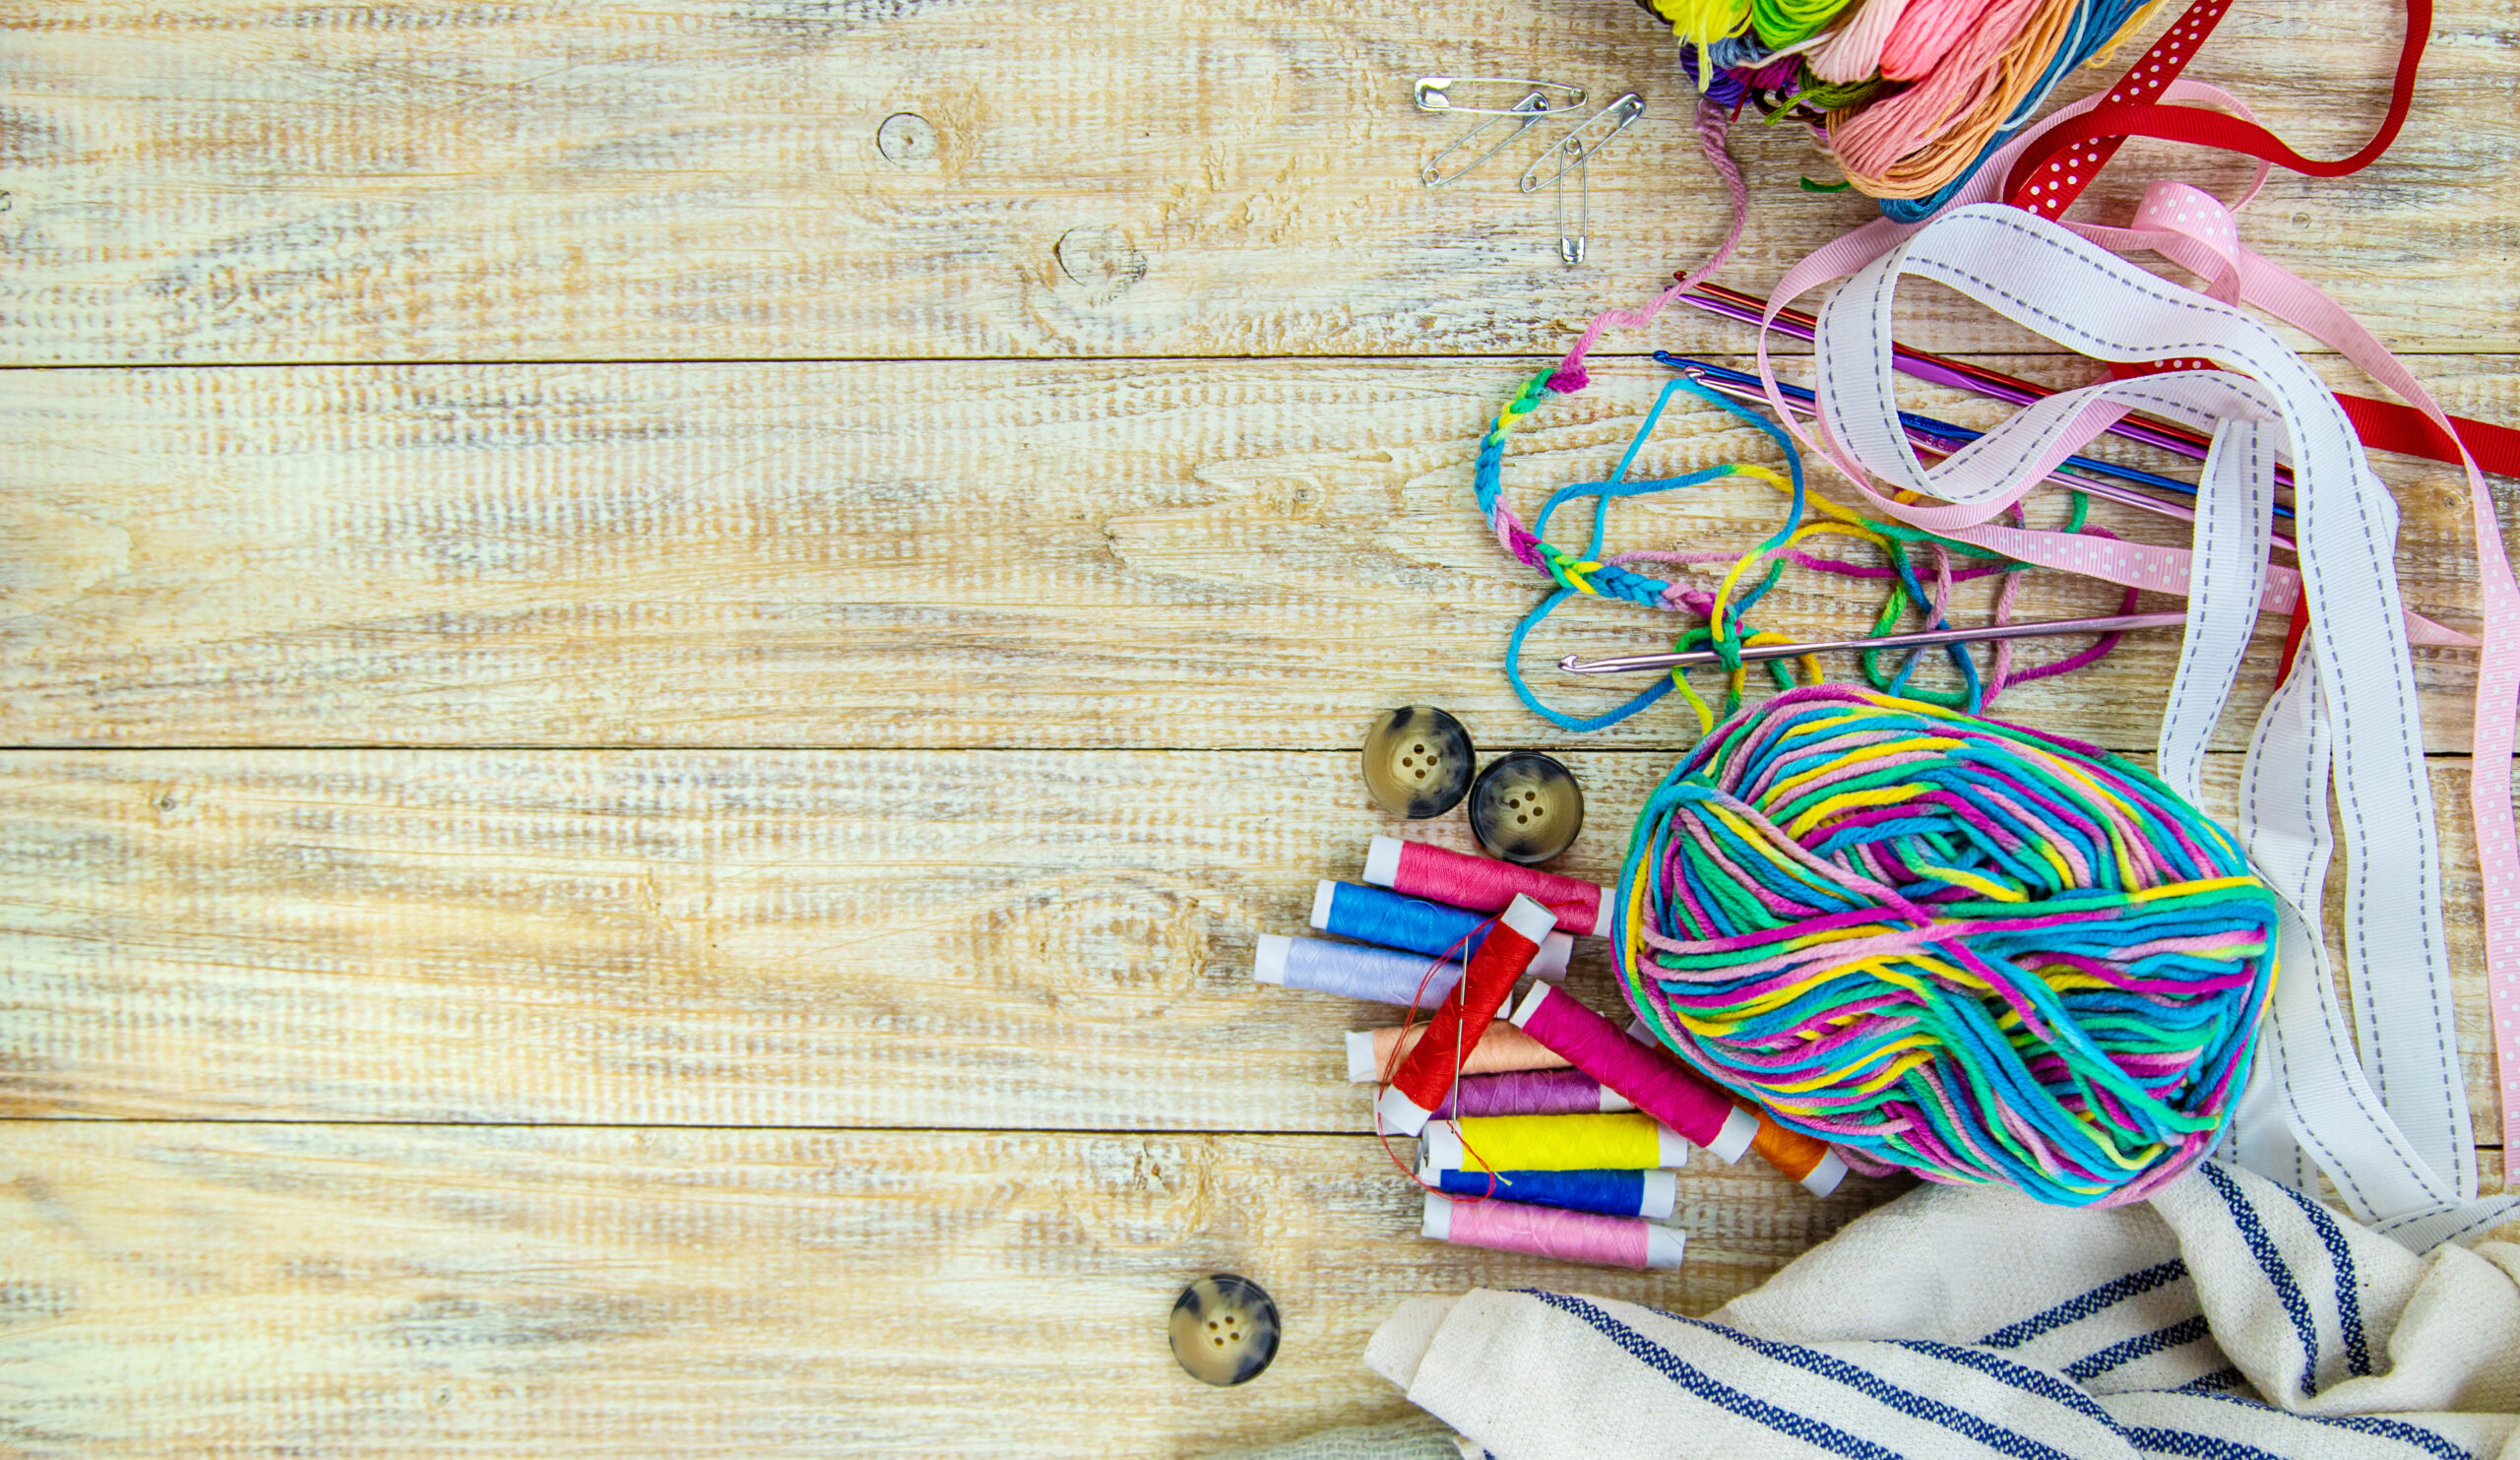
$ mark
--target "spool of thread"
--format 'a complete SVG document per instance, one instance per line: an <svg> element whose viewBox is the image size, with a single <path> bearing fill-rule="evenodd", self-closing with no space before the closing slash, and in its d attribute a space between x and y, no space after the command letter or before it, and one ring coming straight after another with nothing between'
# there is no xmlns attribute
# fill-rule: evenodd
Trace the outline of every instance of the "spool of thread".
<svg viewBox="0 0 2520 1460"><path fill-rule="evenodd" d="M1750 1112L1758 1124L1750 1142L1750 1150L1819 1198L1831 1195L1849 1172L1843 1158L1824 1142L1806 1134L1784 1127L1766 1110L1733 1097L1736 1108ZM1660 1052L1664 1047L1641 1017L1630 1022L1623 1031L1628 1038Z"/></svg>
<svg viewBox="0 0 2520 1460"><path fill-rule="evenodd" d="M1414 1137L1447 1097L1467 1058L1538 953L1540 940L1554 924L1554 916L1539 902L1518 894L1500 916L1476 954L1468 960L1463 976L1434 1011L1424 1038L1407 1051L1376 1102L1381 1126Z"/></svg>
<svg viewBox="0 0 2520 1460"><path fill-rule="evenodd" d="M1625 1098L1580 1070L1562 1068L1463 1076L1434 1117L1443 1119L1476 1116L1623 1112L1636 1109Z"/></svg>
<svg viewBox="0 0 2520 1460"><path fill-rule="evenodd" d="M1380 887L1325 880L1319 882L1309 918L1313 927L1337 936L1433 957L1464 959L1474 955L1491 920L1475 912L1403 895ZM1530 972L1536 977L1553 982L1563 979L1571 958L1572 934L1553 928L1541 939L1541 948Z"/></svg>
<svg viewBox="0 0 2520 1460"><path fill-rule="evenodd" d="M1508 1201L1456 1202L1445 1196L1427 1193L1421 1227L1422 1236L1439 1240L1587 1264L1646 1270L1670 1270L1682 1264L1686 1234L1639 1219L1524 1205Z"/></svg>
<svg viewBox="0 0 2520 1460"><path fill-rule="evenodd" d="M1430 960L1426 955L1286 935L1262 934L1255 948L1254 977L1257 983L1330 993L1404 1007L1439 1004L1457 984L1465 966L1458 962Z"/></svg>
<svg viewBox="0 0 2520 1460"><path fill-rule="evenodd" d="M1490 914L1506 908L1516 896L1526 896L1551 910L1559 926L1581 935L1607 936L1612 901L1600 885L1403 839L1376 835L1371 841L1361 879L1367 884L1460 908Z"/></svg>
<svg viewBox="0 0 2520 1460"><path fill-rule="evenodd" d="M1436 1170L1512 1171L1635 1170L1677 1169L1689 1159L1690 1143L1677 1132L1640 1112L1587 1115L1474 1117L1429 1124L1422 1133L1421 1161Z"/></svg>
<svg viewBox="0 0 2520 1460"><path fill-rule="evenodd" d="M1503 1020L1495 1020L1463 1061L1462 1074L1487 1074L1566 1068L1566 1061ZM1347 1034L1349 1080L1357 1083L1377 1082L1423 1040L1427 1026L1421 1025L1407 1028L1389 1027Z"/></svg>
<svg viewBox="0 0 2520 1460"><path fill-rule="evenodd" d="M1759 1121L1700 1076L1679 1066L1668 1056L1627 1037L1620 1028L1571 995L1542 984L1512 1015L1511 1022L1545 1047L1566 1057L1571 1064L1626 1098L1636 1108L1708 1149L1727 1165L1736 1162L1756 1134Z"/></svg>
<svg viewBox="0 0 2520 1460"><path fill-rule="evenodd" d="M1519 1171L1494 1174L1431 1169L1420 1174L1446 1194L1465 1198L1496 1200L1625 1217L1668 1219L1676 1207L1677 1174L1669 1171Z"/></svg>

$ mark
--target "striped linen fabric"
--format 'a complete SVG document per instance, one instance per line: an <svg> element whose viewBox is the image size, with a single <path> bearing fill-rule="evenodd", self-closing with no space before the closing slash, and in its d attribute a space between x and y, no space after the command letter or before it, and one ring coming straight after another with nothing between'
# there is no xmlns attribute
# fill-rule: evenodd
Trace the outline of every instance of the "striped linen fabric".
<svg viewBox="0 0 2520 1460"><path fill-rule="evenodd" d="M1372 1339L1365 1360L1418 1405L1499 1460L1592 1457L2009 1457L2013 1460L2126 1460L2153 1455L2240 1460L2520 1460L2520 1244L2475 1234L2424 1255L2247 1171L2207 1163L2145 1203L2108 1210L2055 1208L1994 1187L1925 1186L1856 1222L1754 1292L1702 1320L1601 1299L1528 1290L1411 1301Z"/></svg>

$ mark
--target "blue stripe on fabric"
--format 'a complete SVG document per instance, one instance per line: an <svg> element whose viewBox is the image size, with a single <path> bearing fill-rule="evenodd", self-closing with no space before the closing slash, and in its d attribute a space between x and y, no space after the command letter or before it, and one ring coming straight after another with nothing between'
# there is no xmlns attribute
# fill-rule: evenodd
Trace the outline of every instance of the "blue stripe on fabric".
<svg viewBox="0 0 2520 1460"><path fill-rule="evenodd" d="M2302 1210L2326 1248L2336 1272L2337 1307L2351 1374L2367 1376L2372 1370L2360 1306L2359 1281L2351 1249L2334 1216L2325 1206L2289 1187L2280 1188Z"/></svg>
<svg viewBox="0 0 2520 1460"><path fill-rule="evenodd" d="M2285 1460L2289 1458L2241 1442L2194 1432L2155 1427L2134 1427L2122 1431L2127 1440L2139 1450L2206 1460Z"/></svg>
<svg viewBox="0 0 2520 1460"><path fill-rule="evenodd" d="M2304 1395L2315 1395L2318 1341L2308 1306L2291 1270L2287 1267L2259 1216L2235 1179L2212 1161L2200 1163L2198 1168L2222 1198L2241 1236L2288 1315L2305 1354L2300 1382Z"/></svg>
<svg viewBox="0 0 2520 1460"><path fill-rule="evenodd" d="M1758 1338L1710 1321L1664 1313L1667 1318L1731 1341L1766 1359L1838 1382L1903 1415L1947 1428L1998 1453L2028 1460L2073 1460L2066 1452L1947 1404L1914 1393L1847 1361L1811 1348ZM2087 1415L2105 1426L2111 1424L2106 1413L2078 1390L2029 1367L1996 1358L1993 1362L2022 1370L2027 1376L2047 1381L2047 1391L2011 1379L2005 1381ZM1598 1328L1617 1320L1578 1299L1533 1290L1530 1295L1571 1312L1578 1303L1600 1317L1582 1314ZM1921 1348L1931 1357L1946 1357Z"/></svg>
<svg viewBox="0 0 2520 1460"><path fill-rule="evenodd" d="M2238 1368L2228 1366L2198 1377L2170 1391L2174 1393L2200 1394L2214 1391L2234 1389L2245 1382L2245 1377Z"/></svg>
<svg viewBox="0 0 2520 1460"><path fill-rule="evenodd" d="M1758 1399L1718 1381L1601 1308L1580 1299L1534 1290L1528 1296L1584 1320L1629 1355L1672 1380L1693 1395L1809 1445L1862 1460L1904 1460L1898 1453L1826 1424Z"/></svg>
<svg viewBox="0 0 2520 1460"><path fill-rule="evenodd" d="M1924 1340L1890 1340L1895 1346L1971 1369L2029 1394L2059 1404L2113 1429L2116 1422L2089 1394L2055 1377L2051 1372L1981 1349Z"/></svg>
<svg viewBox="0 0 2520 1460"><path fill-rule="evenodd" d="M2438 1433L2403 1421L2367 1416L2321 1417L2280 1412L2292 1419L2343 1428L2403 1443L2442 1460L2477 1460L2475 1454ZM2273 1411L2275 1407L2239 1395L2225 1393L2212 1393L2199 1396L2258 1410Z"/></svg>
<svg viewBox="0 0 2520 1460"><path fill-rule="evenodd" d="M2186 1276L2188 1271L2183 1259L2174 1257L2166 1262L2117 1278L2035 1316L1997 1330L1977 1341L1982 1348L2013 1349L2050 1330L2084 1319L2131 1298Z"/></svg>
<svg viewBox="0 0 2520 1460"><path fill-rule="evenodd" d="M2209 1328L2206 1318L2201 1313L2172 1325L2126 1339L2109 1346L2067 1365L2063 1371L2075 1381L2084 1382L2142 1358L2195 1342L2208 1336Z"/></svg>

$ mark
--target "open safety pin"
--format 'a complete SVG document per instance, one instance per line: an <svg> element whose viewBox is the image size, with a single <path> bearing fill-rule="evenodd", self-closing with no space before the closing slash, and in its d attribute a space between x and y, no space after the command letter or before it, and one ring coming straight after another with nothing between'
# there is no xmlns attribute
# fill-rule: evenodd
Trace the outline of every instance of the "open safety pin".
<svg viewBox="0 0 2520 1460"><path fill-rule="evenodd" d="M1524 110L1530 96L1506 106L1462 104L1453 99L1449 93L1455 86L1516 89L1514 94L1542 93L1544 98L1554 97L1542 110L1571 108L1582 104L1588 95L1584 87L1533 79L1429 76L1418 79L1413 92L1415 103L1421 111L1438 112L1446 111L1492 115L1512 115Z"/></svg>
<svg viewBox="0 0 2520 1460"><path fill-rule="evenodd" d="M1489 114L1437 153L1421 167L1421 186L1437 186L1457 179L1476 169L1520 139L1533 124L1549 114L1550 109L1544 93L1535 91L1527 95L1512 110ZM1441 170L1445 159L1472 143L1483 133L1510 118L1517 118L1516 125L1499 141L1448 173Z"/></svg>
<svg viewBox="0 0 2520 1460"><path fill-rule="evenodd" d="M1738 649L1738 660L1745 663L1796 658L1820 653L1922 648L1953 644L2050 636L2100 635L2183 626L2187 616L2182 610L1966 627L1806 643L1744 645ZM1722 664L1722 657L1711 649L1635 655L1588 661L1569 655L1557 665L1562 671L1579 674L1614 674L1699 667Z"/></svg>
<svg viewBox="0 0 2520 1460"><path fill-rule="evenodd" d="M1627 93L1558 139L1522 176L1520 190L1529 194L1554 181L1570 168L1585 163L1644 113L1646 104L1636 93ZM1544 173L1543 168L1552 159L1557 159L1556 170Z"/></svg>

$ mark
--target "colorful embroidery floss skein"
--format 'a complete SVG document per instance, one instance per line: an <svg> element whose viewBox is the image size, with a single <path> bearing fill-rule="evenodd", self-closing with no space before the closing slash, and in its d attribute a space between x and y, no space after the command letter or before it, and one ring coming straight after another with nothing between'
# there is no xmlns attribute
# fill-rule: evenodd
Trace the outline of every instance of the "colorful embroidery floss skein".
<svg viewBox="0 0 2520 1460"><path fill-rule="evenodd" d="M1676 1207L1677 1177L1674 1172L1660 1169L1624 1171L1523 1171L1496 1173L1452 1170L1432 1172L1433 1180L1443 1194L1469 1199L1498 1200L1622 1217L1669 1218Z"/></svg>
<svg viewBox="0 0 2520 1460"><path fill-rule="evenodd" d="M1609 898L1600 885L1429 845L1384 836L1373 837L1361 878L1365 883L1454 907L1485 913L1501 912L1517 895L1529 897L1556 914L1557 925L1577 934L1606 935L1609 924Z"/></svg>
<svg viewBox="0 0 2520 1460"><path fill-rule="evenodd" d="M1638 1110L1670 1126L1731 1165L1748 1148L1760 1122L1753 1113L1735 1108L1731 1098L1661 1052L1629 1039L1618 1027L1571 995L1539 984L1510 1018L1514 1025L1628 1100Z"/></svg>
<svg viewBox="0 0 2520 1460"><path fill-rule="evenodd" d="M1474 953L1493 920L1477 913L1397 893L1382 887L1324 880L1318 884L1310 915L1311 926L1337 936L1436 957L1467 958ZM1572 934L1553 929L1543 937L1531 971L1533 976L1552 982L1562 977L1571 959Z"/></svg>
<svg viewBox="0 0 2520 1460"><path fill-rule="evenodd" d="M1639 1219L1523 1205L1508 1201L1459 1201L1431 1192L1426 1195L1421 1231L1424 1238L1585 1264L1667 1271L1681 1266L1686 1234Z"/></svg>
<svg viewBox="0 0 2520 1460"><path fill-rule="evenodd" d="M1467 1075L1566 1068L1566 1061L1503 1020L1495 1020L1463 1058L1461 1073ZM1419 1025L1350 1032L1346 1038L1349 1080L1356 1084L1380 1081L1397 1058L1404 1058L1423 1040L1428 1026Z"/></svg>
<svg viewBox="0 0 2520 1460"><path fill-rule="evenodd" d="M1476 954L1467 962L1464 975L1435 1010L1424 1038L1403 1055L1376 1102L1378 1121L1403 1134L1415 1136L1449 1093L1466 1060L1539 951L1539 940L1555 924L1552 913L1532 899L1517 895L1500 916Z"/></svg>
<svg viewBox="0 0 2520 1460"><path fill-rule="evenodd" d="M1626 1112L1635 1109L1625 1098L1578 1069L1560 1068L1463 1076L1434 1116L1439 1119L1474 1116Z"/></svg>
<svg viewBox="0 0 2520 1460"><path fill-rule="evenodd" d="M1439 1002L1458 982L1465 966L1459 962L1434 960L1423 954L1309 938L1263 933L1255 948L1254 977L1258 983L1336 994L1404 1007ZM1536 966L1532 972L1539 978L1562 977L1564 970L1543 971Z"/></svg>
<svg viewBox="0 0 2520 1460"><path fill-rule="evenodd" d="M1718 1082L1767 1107L1784 1124L1834 1143L1858 1170L1907 1169L1932 1181L2006 1184L2052 1204L2110 1205L2141 1199L2203 1157L2221 1133L2246 1074L2274 974L2277 903L2229 835L2149 773L2093 747L1846 685L1796 689L1720 725L1656 790L1634 830L1620 882L1612 951L1632 999L1664 1042Z"/></svg>
<svg viewBox="0 0 2520 1460"><path fill-rule="evenodd" d="M1685 1137L1644 1113L1485 1117L1428 1124L1421 1138L1421 1165L1431 1170L1516 1171L1629 1170L1675 1169L1686 1164L1691 1146Z"/></svg>

